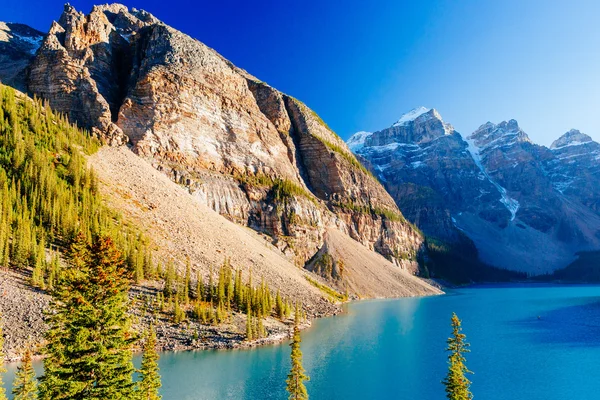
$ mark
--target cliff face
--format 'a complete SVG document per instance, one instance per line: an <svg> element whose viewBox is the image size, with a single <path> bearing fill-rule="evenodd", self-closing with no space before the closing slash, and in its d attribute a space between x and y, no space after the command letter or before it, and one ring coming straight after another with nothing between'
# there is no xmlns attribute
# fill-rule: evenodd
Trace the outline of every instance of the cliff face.
<svg viewBox="0 0 600 400"><path fill-rule="evenodd" d="M600 168L598 163L600 146L578 131L570 131L548 148L534 144L514 120L494 124L488 122L464 139L432 109L419 108L408 113L391 127L374 133L358 132L348 142L351 148L368 162L397 202L402 212L428 235L450 242L461 240L458 230L468 236L475 244L483 261L489 264L532 274L546 273L565 266L574 259L576 251L600 248L600 222L598 211Z"/></svg>
<svg viewBox="0 0 600 400"><path fill-rule="evenodd" d="M422 238L403 217L393 200L379 183L358 161L342 140L312 111L299 101L278 91L240 69L200 42L164 24L146 12L115 4L94 7L88 16L67 5L61 17L53 25L30 63L27 76L28 91L48 100L55 110L67 113L72 120L91 130L111 145L129 144L133 151L178 183L186 187L195 198L231 220L272 236L275 244L299 265L303 265L322 247L326 229L333 227L414 272L418 266L414 261L422 246Z"/></svg>

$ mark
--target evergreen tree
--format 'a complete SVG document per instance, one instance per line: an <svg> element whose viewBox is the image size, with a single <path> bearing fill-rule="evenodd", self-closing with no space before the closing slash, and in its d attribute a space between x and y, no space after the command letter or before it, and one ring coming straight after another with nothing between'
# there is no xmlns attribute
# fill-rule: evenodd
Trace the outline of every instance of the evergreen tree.
<svg viewBox="0 0 600 400"><path fill-rule="evenodd" d="M5 355L3 350L4 346L4 338L3 333L2 326L0 323L0 400L7 400L6 392L2 378L2 374L6 373L5 360Z"/></svg>
<svg viewBox="0 0 600 400"><path fill-rule="evenodd" d="M188 305L189 303L190 294L191 280L191 268L190 266L189 259L186 263L186 271L184 280L183 295L182 301L184 305Z"/></svg>
<svg viewBox="0 0 600 400"><path fill-rule="evenodd" d="M452 335L447 341L448 346L446 350L450 353L448 357L448 373L446 377L442 382L445 386L446 397L450 400L469 400L473 398L470 388L471 382L467 379L466 374L472 373L465 365L466 360L463 354L470 352L469 348L469 343L465 342L466 335L462 333L461 321L454 312L451 319Z"/></svg>
<svg viewBox="0 0 600 400"><path fill-rule="evenodd" d="M197 276L196 283L197 281L196 290L196 299L199 301L204 301L205 299L205 291L203 279L200 273L201 272L197 272Z"/></svg>
<svg viewBox="0 0 600 400"><path fill-rule="evenodd" d="M247 316L246 321L246 339L249 341L253 340L254 338L252 320L252 313L251 308L249 305L248 308L246 312Z"/></svg>
<svg viewBox="0 0 600 400"><path fill-rule="evenodd" d="M300 349L301 340L299 327L300 319L300 314L298 304L296 307L295 318L293 332L293 339L291 345L291 369L286 381L287 385L286 389L289 393L289 400L304 400L308 399L308 394L305 386L303 382L309 380L302 365L302 353Z"/></svg>
<svg viewBox="0 0 600 400"><path fill-rule="evenodd" d="M13 400L35 400L38 398L37 387L37 383L34 370L32 364L32 354L30 349L27 349L24 354L21 364L18 368L16 374L12 392L14 396Z"/></svg>
<svg viewBox="0 0 600 400"><path fill-rule="evenodd" d="M86 244L85 235L79 234L71 250L72 267L64 270L63 277L56 282L51 305L53 313L49 314L49 329L46 335L48 343L45 350L47 356L44 361L45 374L42 378L40 388L40 398L44 400L75 399L99 400L104 399L130 399L133 395L133 371L131 346L134 339L130 331L130 321L127 312L130 277L121 254L109 237L98 238L91 247Z"/></svg>
<svg viewBox="0 0 600 400"><path fill-rule="evenodd" d="M285 309L284 304L280 295L280 292L278 288L275 301L275 312L278 318L281 320L284 318L285 314Z"/></svg>
<svg viewBox="0 0 600 400"><path fill-rule="evenodd" d="M159 355L156 349L156 334L153 326L151 326L146 333L146 340L144 344L142 360L140 372L141 377L141 381L138 388L140 400L159 400L162 398L159 394L159 390L162 385L158 365Z"/></svg>

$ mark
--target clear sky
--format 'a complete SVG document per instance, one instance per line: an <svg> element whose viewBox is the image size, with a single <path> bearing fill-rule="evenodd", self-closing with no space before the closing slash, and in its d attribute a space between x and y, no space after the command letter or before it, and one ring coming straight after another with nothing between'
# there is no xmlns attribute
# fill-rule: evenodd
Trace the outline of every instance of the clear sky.
<svg viewBox="0 0 600 400"><path fill-rule="evenodd" d="M400 1L328 0L300 1L280 0L246 1L122 0L126 5L145 9L172 26L206 43L236 64L275 87L304 101L344 138L359 130L377 130L391 125L404 112L421 105L435 108L462 133L469 133L487 121L498 122L514 117L535 142L547 145L568 129L577 128L600 141L600 0L442 0ZM59 0L3 0L0 6L0 20L25 23L44 31L61 15L63 2ZM76 9L89 12L92 4L107 1L71 0Z"/></svg>

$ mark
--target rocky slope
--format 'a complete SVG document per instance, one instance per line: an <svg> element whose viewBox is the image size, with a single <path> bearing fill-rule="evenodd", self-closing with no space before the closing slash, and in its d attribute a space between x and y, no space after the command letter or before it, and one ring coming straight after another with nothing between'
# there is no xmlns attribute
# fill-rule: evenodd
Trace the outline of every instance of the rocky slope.
<svg viewBox="0 0 600 400"><path fill-rule="evenodd" d="M235 66L204 44L164 24L148 13L117 4L96 6L87 16L67 4L59 20L53 24L29 65L26 75L27 90L47 100L54 109L67 113L72 120L94 132L111 145L129 144L133 151L178 183L186 187L199 201L233 221L270 235L278 247L292 258L297 265L303 266L323 245L326 229L334 227L395 263L413 272L419 268L414 261L422 248L423 238L404 219L394 201L372 175L359 163L343 141L311 110L299 101L280 92Z"/></svg>
<svg viewBox="0 0 600 400"><path fill-rule="evenodd" d="M547 273L565 266L574 259L576 251L600 248L600 221L597 210L599 174L598 163L599 145L577 131L571 131L556 141L550 149L532 143L515 120L494 124L488 122L466 138L457 133L434 109L419 108L407 113L391 127L374 133L359 132L347 141L355 153L366 160L395 199L403 213L429 235L451 243L460 239L459 231L467 235L475 244L482 260L492 265L533 274Z"/></svg>

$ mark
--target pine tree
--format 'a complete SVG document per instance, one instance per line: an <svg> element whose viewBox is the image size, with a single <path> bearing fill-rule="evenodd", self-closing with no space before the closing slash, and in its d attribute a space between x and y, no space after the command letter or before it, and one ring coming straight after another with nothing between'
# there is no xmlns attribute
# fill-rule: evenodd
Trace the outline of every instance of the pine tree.
<svg viewBox="0 0 600 400"><path fill-rule="evenodd" d="M467 379L466 374L472 373L465 365L466 360L463 354L470 352L469 348L469 343L465 342L466 335L462 333L461 321L454 312L451 319L452 335L447 341L448 346L446 350L450 353L448 357L448 373L446 377L442 382L445 386L446 397L451 400L469 400L473 398L470 388L471 382Z"/></svg>
<svg viewBox="0 0 600 400"><path fill-rule="evenodd" d="M186 270L185 274L182 301L184 305L188 305L189 303L191 280L191 269L189 261L189 259L186 264Z"/></svg>
<svg viewBox="0 0 600 400"><path fill-rule="evenodd" d="M5 360L5 355L3 350L4 346L4 338L3 333L2 326L0 323L0 400L7 400L6 392L2 378L2 374L6 373Z"/></svg>
<svg viewBox="0 0 600 400"><path fill-rule="evenodd" d="M286 389L289 393L289 400L304 400L308 399L308 394L305 386L303 382L309 380L302 365L302 354L300 348L301 339L299 327L300 319L300 314L298 304L296 307L295 318L293 332L293 339L291 345L291 369L286 381L287 385Z"/></svg>
<svg viewBox="0 0 600 400"><path fill-rule="evenodd" d="M280 293L279 288L277 291L275 302L275 312L278 318L281 320L284 318L285 312L284 306Z"/></svg>
<svg viewBox="0 0 600 400"><path fill-rule="evenodd" d="M37 391L37 383L34 370L32 364L32 354L30 349L27 349L24 354L21 364L18 368L13 385L13 389L12 391L14 400L36 400L38 396Z"/></svg>
<svg viewBox="0 0 600 400"><path fill-rule="evenodd" d="M250 308L249 304L246 312L247 316L246 323L246 340L250 341L254 339L253 329L252 320L252 315L251 306Z"/></svg>
<svg viewBox="0 0 600 400"><path fill-rule="evenodd" d="M159 394L159 390L162 385L158 365L159 355L156 349L156 334L153 326L151 326L146 333L146 340L144 344L142 360L140 372L141 377L141 381L139 385L138 392L140 400L159 400L162 398Z"/></svg>
<svg viewBox="0 0 600 400"><path fill-rule="evenodd" d="M200 273L201 272L197 272L197 276L196 280L197 284L196 287L196 293L195 293L197 301L204 301L205 299L205 291L203 279Z"/></svg>
<svg viewBox="0 0 600 400"><path fill-rule="evenodd" d="M47 356L44 361L45 374L41 379L40 398L44 400L75 399L130 399L133 394L132 336L130 330L130 320L127 313L130 278L122 256L111 239L107 237L97 239L92 246L87 246L85 235L79 234L70 252L72 267L64 270L63 277L56 282L51 305L53 313L49 314L49 329L46 335L48 343L45 350Z"/></svg>

